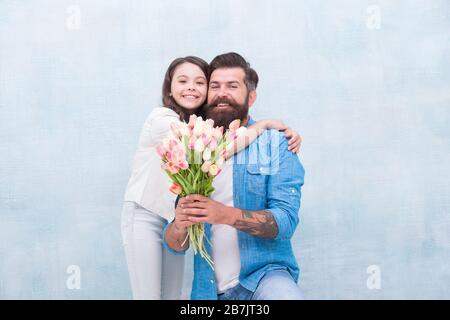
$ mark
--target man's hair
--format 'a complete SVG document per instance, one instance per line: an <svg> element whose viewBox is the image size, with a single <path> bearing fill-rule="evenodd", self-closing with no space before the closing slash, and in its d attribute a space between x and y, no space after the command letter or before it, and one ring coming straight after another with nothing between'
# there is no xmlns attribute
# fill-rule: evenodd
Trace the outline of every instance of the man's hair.
<svg viewBox="0 0 450 320"><path fill-rule="evenodd" d="M208 79L209 79L214 70L218 69L229 68L242 68L245 73L244 81L246 85L248 91L256 90L259 78L255 70L250 67L250 63L245 60L242 56L234 52L230 52L220 55L216 56L211 62L209 66Z"/></svg>

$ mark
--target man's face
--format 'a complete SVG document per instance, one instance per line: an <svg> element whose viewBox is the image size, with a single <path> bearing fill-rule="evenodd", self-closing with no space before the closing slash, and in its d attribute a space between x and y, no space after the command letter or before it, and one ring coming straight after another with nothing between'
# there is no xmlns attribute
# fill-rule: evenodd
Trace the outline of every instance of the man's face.
<svg viewBox="0 0 450 320"><path fill-rule="evenodd" d="M214 70L211 76L209 84L207 105L205 109L205 117L214 120L216 126L222 126L226 129L233 119L239 119L242 121L246 121L249 107L249 93L244 81L245 73L242 68L224 68ZM250 101L252 105L254 100Z"/></svg>

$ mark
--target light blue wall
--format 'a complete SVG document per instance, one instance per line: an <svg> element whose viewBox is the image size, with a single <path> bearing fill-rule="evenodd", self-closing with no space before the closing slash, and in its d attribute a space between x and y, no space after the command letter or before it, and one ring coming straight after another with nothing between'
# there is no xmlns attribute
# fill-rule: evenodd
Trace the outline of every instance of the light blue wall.
<svg viewBox="0 0 450 320"><path fill-rule="evenodd" d="M307 298L330 299L450 298L450 4L449 0L347 1L318 0L304 1L109 1L67 0L55 1L0 1L0 298L126 299L131 297L119 226L122 195L130 173L130 165L143 121L151 109L159 104L163 73L173 57L196 54L209 61L217 54L234 50L245 56L260 74L259 98L251 113L257 118L272 117L282 119L302 134L304 141L300 157L307 171L302 200L301 223L293 241L302 271L300 284ZM79 266L81 273L81 289L70 290L66 285L70 265ZM374 265L380 272L380 289L370 289L374 275L368 273L367 268ZM187 257L185 296L189 293L192 255Z"/></svg>

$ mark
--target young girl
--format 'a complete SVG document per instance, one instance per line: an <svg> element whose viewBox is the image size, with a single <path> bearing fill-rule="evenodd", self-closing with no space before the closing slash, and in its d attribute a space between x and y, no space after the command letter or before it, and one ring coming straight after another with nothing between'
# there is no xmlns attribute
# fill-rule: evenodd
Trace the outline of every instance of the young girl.
<svg viewBox="0 0 450 320"><path fill-rule="evenodd" d="M166 223L172 221L175 215L175 204L176 196L168 191L171 184L166 174L160 167L161 161L154 147L161 142L170 131L170 123L178 121L188 121L190 115L200 111L200 107L206 102L208 81L207 77L208 65L205 61L197 57L189 57L175 59L170 65L165 75L162 93L163 107L154 108L147 118L141 133L133 164L132 174L125 193L121 225L123 241L134 299L168 299L172 300L180 298L183 283L184 263L184 256L176 256L171 254L164 249L161 242L162 231ZM301 140L298 134L285 126L282 122L273 120L262 120L249 127L246 140L246 146L250 143L265 129L273 129L284 130L286 135L289 139L289 149L294 152L298 152Z"/></svg>

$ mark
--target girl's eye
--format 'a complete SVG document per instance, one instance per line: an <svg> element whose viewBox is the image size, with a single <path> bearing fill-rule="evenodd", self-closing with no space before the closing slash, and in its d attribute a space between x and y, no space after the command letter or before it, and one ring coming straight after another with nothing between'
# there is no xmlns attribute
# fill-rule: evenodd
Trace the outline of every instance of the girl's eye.
<svg viewBox="0 0 450 320"><path fill-rule="evenodd" d="M182 83L186 83L186 81L185 80L181 80L178 82Z"/></svg>
<svg viewBox="0 0 450 320"><path fill-rule="evenodd" d="M205 83L203 82L197 82L198 85L205 85Z"/></svg>

